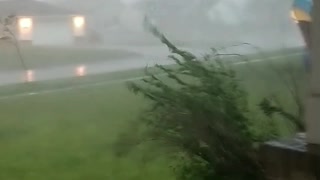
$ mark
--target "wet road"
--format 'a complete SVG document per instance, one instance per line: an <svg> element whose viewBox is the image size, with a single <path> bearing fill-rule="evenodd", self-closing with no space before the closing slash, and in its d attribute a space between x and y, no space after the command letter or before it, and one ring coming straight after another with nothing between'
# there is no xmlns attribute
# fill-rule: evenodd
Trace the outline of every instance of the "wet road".
<svg viewBox="0 0 320 180"><path fill-rule="evenodd" d="M172 64L172 61L168 60L166 56L170 53L166 48L161 46L157 47L125 47L103 47L109 49L123 49L128 51L140 53L141 57L130 58L122 59L110 60L103 62L87 64L75 64L58 67L40 68L32 69L34 73L34 77L35 81L42 81L73 77L76 75L76 68L82 65L86 67L86 72L88 75L113 72L122 71L133 69L142 68L146 66L151 66L156 64L160 64L164 65L168 64ZM11 71L0 72L0 85L4 85L20 83L25 81L25 77L26 73L24 70L13 70Z"/></svg>
<svg viewBox="0 0 320 180"><path fill-rule="evenodd" d="M143 56L136 58L119 59L112 61L108 60L108 61L96 63L88 64L77 64L65 66L57 67L45 68L33 69L35 81L41 81L58 79L74 77L76 74L76 68L81 65L86 66L86 72L88 75L113 72L122 71L140 68L157 64L166 65L174 63L166 57L170 54L168 50L165 46L141 47L127 47L121 46L123 47L104 47L110 49L122 49L139 53ZM22 70L18 71L3 72L0 72L0 85L4 85L13 84L24 82L26 72ZM249 48L242 49L238 48L236 49L232 49L224 52L230 52L244 54L253 53L257 51ZM183 48L197 55L201 55L211 50L210 49L202 48Z"/></svg>

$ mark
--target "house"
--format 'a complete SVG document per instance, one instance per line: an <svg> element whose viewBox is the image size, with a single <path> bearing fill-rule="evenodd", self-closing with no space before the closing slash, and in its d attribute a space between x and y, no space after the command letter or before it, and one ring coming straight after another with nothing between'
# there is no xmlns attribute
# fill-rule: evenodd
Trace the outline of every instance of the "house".
<svg viewBox="0 0 320 180"><path fill-rule="evenodd" d="M34 45L71 45L76 43L82 40L86 35L86 21L85 16L47 3L39 1L33 0L0 0L0 17L5 17L10 15L14 15L17 19L14 29L17 40L24 42L28 42Z"/></svg>
<svg viewBox="0 0 320 180"><path fill-rule="evenodd" d="M113 44L109 38L116 39L122 38L122 34L117 33L112 35L109 31L110 27L112 29L119 24L119 16L124 8L124 4L119 0L55 0L51 2L61 7L64 7L77 12L80 12L85 15L86 19L86 26L88 27L86 30L86 36L87 36L85 41L90 43L90 45L94 43L95 44L104 44L104 42L108 44Z"/></svg>

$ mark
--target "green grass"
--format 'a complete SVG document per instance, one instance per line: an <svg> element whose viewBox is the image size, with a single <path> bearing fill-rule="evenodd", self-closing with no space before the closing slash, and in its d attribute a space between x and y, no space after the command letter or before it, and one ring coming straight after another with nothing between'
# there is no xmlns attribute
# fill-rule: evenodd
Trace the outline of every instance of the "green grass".
<svg viewBox="0 0 320 180"><path fill-rule="evenodd" d="M0 179L9 180L90 180L169 180L174 178L170 166L171 161L168 156L162 152L154 149L150 150L148 146L141 146L124 157L115 156L113 152L113 145L122 132L131 127L130 123L137 119L141 110L147 105L145 100L129 92L123 83L110 83L97 86L91 86L29 96L22 96L0 100ZM294 72L299 72L301 66L297 57L284 60L280 60L273 63L268 62L254 63L235 67L240 79L250 95L250 107L255 108L260 99L266 94L275 92L279 95L284 95L288 93L272 69L268 68L272 63L278 68L287 67L288 61L292 61ZM29 84L24 84L5 87L0 88L0 97L29 92L39 92L57 88L64 88L105 81L109 82L116 80L137 77L143 74L141 70L134 70L129 72L115 73L81 78ZM257 111L253 116L260 122L257 128L264 129L269 120L264 117L261 112ZM146 156L151 156L155 158L145 160Z"/></svg>
<svg viewBox="0 0 320 180"><path fill-rule="evenodd" d="M124 158L118 158L113 155L112 145L119 133L128 128L127 123L135 119L144 104L141 98L131 95L122 84L106 86L91 88L81 89L65 92L40 95L6 100L1 102L0 152L3 156L0 161L1 172L0 179L15 179L19 180L52 179L85 179L141 179L145 177L152 179L169 179L171 176L166 158L161 157L145 164L140 162L143 154L134 152L128 157Z"/></svg>
<svg viewBox="0 0 320 180"><path fill-rule="evenodd" d="M153 152L159 157L145 163L144 155L147 150L141 147L139 151L132 151L128 157L118 157L114 155L113 145L119 134L128 128L129 122L135 120L145 104L143 99L132 94L128 91L123 83L110 84L83 88L75 88L71 90L39 95L3 99L0 103L1 110L0 133L0 154L4 155L0 161L0 179L17 180L57 179L61 180L80 179L117 179L122 180L133 179L151 179L160 180L173 178L172 173L169 167L170 163L166 156L158 152ZM24 93L76 86L102 82L114 81L118 79L130 78L143 75L142 70L134 70L127 72L115 73L79 78L29 84L22 84L4 87L0 89L1 97Z"/></svg>
<svg viewBox="0 0 320 180"><path fill-rule="evenodd" d="M31 46L27 46L25 45L20 47L22 56L27 65L29 69L37 68L41 68L58 66L76 64L91 63L114 60L118 59L125 58L139 57L140 55L136 53L123 50L115 50L88 48L49 47ZM12 44L0 44L0 55L1 53L0 62L0 71L9 70L21 70L22 67L17 50Z"/></svg>

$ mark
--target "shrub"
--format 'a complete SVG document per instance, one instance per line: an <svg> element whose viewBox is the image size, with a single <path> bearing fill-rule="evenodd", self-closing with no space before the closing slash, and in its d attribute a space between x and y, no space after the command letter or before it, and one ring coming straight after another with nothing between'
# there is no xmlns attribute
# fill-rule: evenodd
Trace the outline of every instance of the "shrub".
<svg viewBox="0 0 320 180"><path fill-rule="evenodd" d="M158 37L169 49L173 54L169 57L178 65L174 67L168 67L157 65L156 67L164 73L161 76L153 73L147 69L146 71L147 77L140 82L131 82L128 86L132 92L143 95L146 98L151 101L151 107L142 114L143 121L147 126L147 136L152 139L158 141L167 147L173 149L178 150L176 156L179 156L181 160L175 167L175 171L178 179L192 179L207 180L205 179L238 180L263 179L263 174L257 159L257 153L254 147L254 139L249 129L249 124L246 92L241 88L234 72L218 60L217 54L213 54L202 57L197 57L189 52L181 50L172 44L165 36L158 32L156 28L150 27L152 33Z"/></svg>

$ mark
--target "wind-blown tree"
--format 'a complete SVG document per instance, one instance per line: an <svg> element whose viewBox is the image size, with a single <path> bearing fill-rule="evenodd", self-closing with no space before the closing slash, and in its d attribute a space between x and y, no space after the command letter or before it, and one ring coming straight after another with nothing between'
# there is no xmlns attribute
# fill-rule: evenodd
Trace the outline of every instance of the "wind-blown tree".
<svg viewBox="0 0 320 180"><path fill-rule="evenodd" d="M177 157L184 159L175 167L177 179L189 180L210 180L214 179L225 180L257 180L263 178L261 169L256 156L257 154L254 145L254 138L250 131L250 124L247 115L247 99L246 92L243 91L234 72L219 61L219 55L217 52L202 58L194 55L189 52L181 50L175 46L163 35L153 27L149 27L152 33L159 38L169 49L173 54L169 57L176 63L176 67L157 66L165 75L158 76L150 71L146 71L147 77L140 82L133 82L128 85L132 92L142 95L151 102L151 107L145 111L142 115L143 122L147 125L147 137L165 145L168 149L177 150Z"/></svg>
<svg viewBox="0 0 320 180"><path fill-rule="evenodd" d="M28 69L27 65L23 57L21 52L19 43L17 39L15 31L16 29L16 23L17 19L15 15L8 15L10 16L1 17L0 20L0 41L1 43L5 41L6 45L13 45L17 52L19 60L23 69L25 70L29 70Z"/></svg>
<svg viewBox="0 0 320 180"><path fill-rule="evenodd" d="M198 40L202 43L208 41L219 45L240 42L248 42L263 47L273 48L276 47L283 47L283 45L292 45L300 42L299 41L296 28L290 20L290 9L292 5L292 0L286 0L282 1L272 0L259 1L255 0L177 0L173 1L167 0L149 0L145 1L141 1L141 8L150 18L154 18L161 30L167 34L170 39L177 38L186 41L188 40L193 42ZM269 12L272 8L272 13Z"/></svg>
<svg viewBox="0 0 320 180"><path fill-rule="evenodd" d="M215 30L212 25L210 19L207 14L210 9L218 0L177 0L173 1L165 0L152 0L150 1L142 1L137 5L148 17L152 18L163 31L167 32L173 38L180 39L185 41L190 40L205 40L205 36L207 39ZM184 35L189 34L188 38Z"/></svg>

